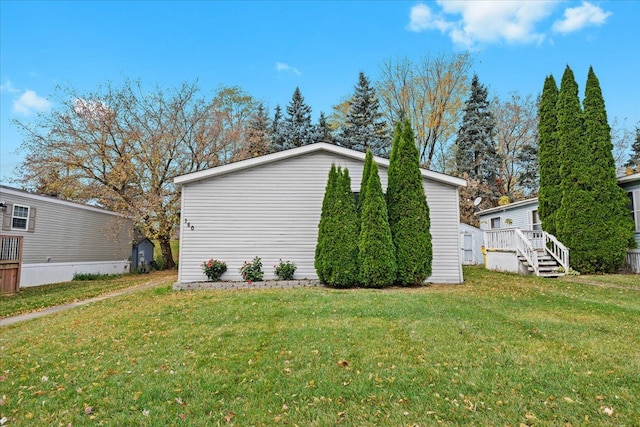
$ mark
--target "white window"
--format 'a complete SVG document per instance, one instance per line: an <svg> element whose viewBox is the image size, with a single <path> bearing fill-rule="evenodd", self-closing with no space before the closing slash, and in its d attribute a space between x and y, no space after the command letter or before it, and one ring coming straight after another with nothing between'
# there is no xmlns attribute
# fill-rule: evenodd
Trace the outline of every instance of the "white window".
<svg viewBox="0 0 640 427"><path fill-rule="evenodd" d="M501 228L501 218L499 217L494 217L496 218L491 218L491 229L497 229Z"/></svg>
<svg viewBox="0 0 640 427"><path fill-rule="evenodd" d="M14 205L13 208L12 219L12 223L11 228L15 230L28 230L29 212L29 207L27 206Z"/></svg>
<svg viewBox="0 0 640 427"><path fill-rule="evenodd" d="M631 202L630 206L632 214L635 224L635 231L640 233L640 189L632 192L627 192Z"/></svg>
<svg viewBox="0 0 640 427"><path fill-rule="evenodd" d="M538 231L542 230L541 223L538 214L538 212L539 211L536 210L532 211L531 216L532 230L537 231Z"/></svg>

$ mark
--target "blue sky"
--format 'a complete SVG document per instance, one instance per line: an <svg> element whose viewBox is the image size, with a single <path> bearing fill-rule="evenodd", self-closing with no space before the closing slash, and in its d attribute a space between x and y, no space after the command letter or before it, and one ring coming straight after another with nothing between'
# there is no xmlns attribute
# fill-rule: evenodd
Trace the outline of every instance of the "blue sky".
<svg viewBox="0 0 640 427"><path fill-rule="evenodd" d="M0 1L0 182L8 184L24 156L19 150L22 137L11 120L30 121L37 114L56 107L52 100L57 85L71 86L81 93L90 92L106 81L118 83L128 77L151 85L174 86L197 79L200 88L210 96L219 85L237 85L273 109L278 104L285 107L297 85L313 111L314 120L322 110L329 115L333 106L352 93L360 70L375 81L382 60L406 56L418 60L421 56L470 50L474 59L473 71L488 88L490 96L506 97L510 92L539 95L546 75L553 74L559 83L566 64L571 65L583 96L588 68L592 64L601 84L610 120L626 118L629 129L640 120L640 1L480 1L272 2L72 1Z"/></svg>

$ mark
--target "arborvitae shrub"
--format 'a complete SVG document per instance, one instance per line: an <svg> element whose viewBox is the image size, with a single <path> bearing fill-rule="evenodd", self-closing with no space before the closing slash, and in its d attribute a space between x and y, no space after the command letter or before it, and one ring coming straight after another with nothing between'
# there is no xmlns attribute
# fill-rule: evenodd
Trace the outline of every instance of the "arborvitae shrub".
<svg viewBox="0 0 640 427"><path fill-rule="evenodd" d="M376 163L373 161L365 190L366 196L362 206L359 242L359 256L360 282L366 287L382 288L390 285L395 281L396 273L395 249L393 243L388 221L388 216L385 199L382 189Z"/></svg>
<svg viewBox="0 0 640 427"><path fill-rule="evenodd" d="M396 253L397 273L397 282L402 285L415 285L420 284L431 275L432 253L432 247L430 229L429 209L423 186L419 165L419 154L415 144L413 132L410 124L407 119L404 123L404 128L396 127L394 138L393 154L391 158L388 175L387 202L390 228Z"/></svg>
<svg viewBox="0 0 640 427"><path fill-rule="evenodd" d="M326 262L327 254L327 242L329 231L333 225L333 219L332 210L335 205L335 197L338 174L335 165L332 166L329 173L322 205L321 217L318 227L318 233L314 264L318 278L324 283L330 274L329 267Z"/></svg>

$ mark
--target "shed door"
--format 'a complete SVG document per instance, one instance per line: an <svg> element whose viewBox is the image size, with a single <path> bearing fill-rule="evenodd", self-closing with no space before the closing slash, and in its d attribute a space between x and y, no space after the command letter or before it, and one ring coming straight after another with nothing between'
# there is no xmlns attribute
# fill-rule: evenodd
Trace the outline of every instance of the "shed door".
<svg viewBox="0 0 640 427"><path fill-rule="evenodd" d="M474 264L474 256L473 252L474 242L474 238L473 234L464 233L462 237L462 246L461 250L463 251L463 263L468 264Z"/></svg>

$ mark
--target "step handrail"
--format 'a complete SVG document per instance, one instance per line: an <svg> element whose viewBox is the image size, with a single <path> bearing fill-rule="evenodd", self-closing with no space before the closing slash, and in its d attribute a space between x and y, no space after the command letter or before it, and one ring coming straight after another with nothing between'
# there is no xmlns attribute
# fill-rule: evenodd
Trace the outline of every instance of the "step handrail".
<svg viewBox="0 0 640 427"><path fill-rule="evenodd" d="M564 270L565 273L569 271L569 249L562 244L556 237L544 231L545 245L545 251L551 255L560 265Z"/></svg>
<svg viewBox="0 0 640 427"><path fill-rule="evenodd" d="M538 253L535 249L530 240L520 229L515 229L515 239L516 250L520 255L524 256L528 263L534 270L534 275L539 275L539 270Z"/></svg>

